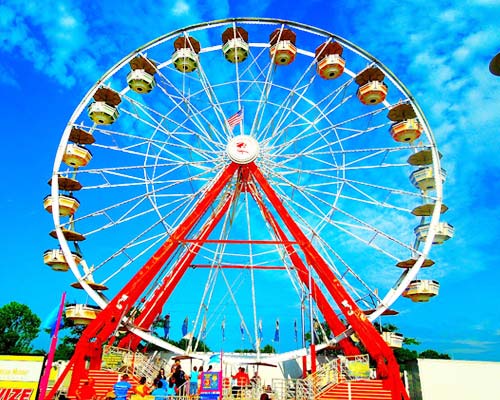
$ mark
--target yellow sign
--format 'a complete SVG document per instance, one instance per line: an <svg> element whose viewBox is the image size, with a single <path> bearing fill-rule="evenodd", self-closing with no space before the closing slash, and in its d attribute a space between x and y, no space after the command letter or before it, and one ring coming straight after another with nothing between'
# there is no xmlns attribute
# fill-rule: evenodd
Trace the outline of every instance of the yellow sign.
<svg viewBox="0 0 500 400"><path fill-rule="evenodd" d="M103 366L103 367L115 370L122 366L123 362L123 358L121 354L117 354L109 353L108 354L104 354L102 358Z"/></svg>
<svg viewBox="0 0 500 400"><path fill-rule="evenodd" d="M43 368L45 356L32 356L28 355L22 356L0 355L0 400L8 399L17 400L35 400L36 398L39 382Z"/></svg>

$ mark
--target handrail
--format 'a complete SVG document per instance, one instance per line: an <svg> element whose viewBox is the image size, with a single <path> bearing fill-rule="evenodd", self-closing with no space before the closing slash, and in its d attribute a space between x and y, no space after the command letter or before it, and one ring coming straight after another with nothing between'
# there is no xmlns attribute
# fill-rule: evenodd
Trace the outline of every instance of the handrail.
<svg viewBox="0 0 500 400"><path fill-rule="evenodd" d="M312 400L329 387L338 383L345 381L353 380L366 377L366 373L369 372L369 359L368 355L356 355L358 356L338 357L323 365L315 372L302 379L273 379L273 384L272 386L274 394L273 399L280 400Z"/></svg>
<svg viewBox="0 0 500 400"><path fill-rule="evenodd" d="M103 355L103 362L102 369L109 370L120 373L123 372L127 372L139 377L144 377L151 381L154 379L160 367L156 361L154 356L149 358L144 354L117 347L107 347Z"/></svg>

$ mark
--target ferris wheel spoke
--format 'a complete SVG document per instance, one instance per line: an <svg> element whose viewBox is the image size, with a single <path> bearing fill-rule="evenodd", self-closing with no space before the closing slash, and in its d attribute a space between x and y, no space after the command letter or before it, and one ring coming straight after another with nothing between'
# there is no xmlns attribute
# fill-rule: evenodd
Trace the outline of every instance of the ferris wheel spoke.
<svg viewBox="0 0 500 400"><path fill-rule="evenodd" d="M320 195L322 192L315 194L310 191L301 198L309 204L311 208L306 207L302 201L292 200L287 194L282 192L281 194L284 199L287 199L287 203L294 205L290 207L292 210L299 208L307 212L307 214L315 218L319 219L321 223L327 221L329 225L333 225L345 232L355 236L359 240L369 246L374 248L387 255L391 254L385 251L373 243L374 240L378 235L394 242L403 248L412 249L412 247L407 245L372 225L358 218L344 210L336 208L336 212L342 213L350 219L356 222L355 224L346 222L336 222L327 217L325 220L325 214L318 205L319 204L329 205L329 202L325 201ZM346 226L371 233L372 235L370 239L366 240L344 228ZM297 192L303 194L302 190L297 190ZM312 227L309 230L314 231ZM298 213L297 217L302 214ZM308 222L306 226L310 226Z"/></svg>
<svg viewBox="0 0 500 400"><path fill-rule="evenodd" d="M301 86L299 86L303 81L308 73L309 75L314 64L313 60L297 80L294 86L290 88L288 93L283 100L279 109L276 110L273 116L271 116L269 124L262 130L263 136L271 126L275 132L277 132L286 130L285 124L285 122L295 111L296 107L303 101L309 102L309 100L303 96L311 86L315 78L313 74L309 81ZM271 122L275 119L277 118L276 124L272 127ZM293 104L292 101L296 98Z"/></svg>
<svg viewBox="0 0 500 400"><path fill-rule="evenodd" d="M194 133L199 132L199 140L210 148L219 147L222 139L218 134L209 121L205 116L203 110L197 109L195 102L189 100L193 97L196 97L196 94L192 96L186 96L179 91L167 78L163 76L164 80L168 83L168 87L173 89L177 94L177 96L173 96L162 84L158 85L159 88L163 93L171 102L175 106L165 114L168 115L173 114L176 112L180 112L186 122L189 121L194 124L195 129L189 130ZM176 124L184 129L184 124L179 124L175 118L169 118L171 123ZM210 128L207 131L206 127Z"/></svg>
<svg viewBox="0 0 500 400"><path fill-rule="evenodd" d="M297 123L300 119L306 119L307 123L306 128L299 134L295 140L303 140L302 135L308 131L312 126L319 132L328 131L335 131L337 124L333 125L328 119L328 116L336 111L340 107L350 99L350 96L346 96L336 105L332 106L332 104L336 99L339 94L343 92L350 82L348 82L316 103L305 98L301 99L310 107L304 111L306 112L298 113L296 118L290 122L288 126L291 126ZM286 128L281 129L275 129L272 136L265 141L269 142L273 141L275 142L279 140L286 130ZM320 130L317 130L316 126L324 120L328 121L328 126ZM309 120L305 117L312 111L316 111L318 116L313 116L314 120ZM291 143L287 140L278 155L290 147ZM323 102L329 100L328 103L321 108Z"/></svg>

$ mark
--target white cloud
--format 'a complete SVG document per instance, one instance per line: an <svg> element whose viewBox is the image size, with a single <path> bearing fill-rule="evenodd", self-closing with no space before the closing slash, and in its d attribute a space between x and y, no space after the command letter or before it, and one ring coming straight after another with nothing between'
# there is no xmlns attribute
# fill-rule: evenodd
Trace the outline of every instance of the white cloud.
<svg viewBox="0 0 500 400"><path fill-rule="evenodd" d="M190 10L190 7L188 3L182 0L177 0L172 9L172 13L177 16L180 16L188 14Z"/></svg>

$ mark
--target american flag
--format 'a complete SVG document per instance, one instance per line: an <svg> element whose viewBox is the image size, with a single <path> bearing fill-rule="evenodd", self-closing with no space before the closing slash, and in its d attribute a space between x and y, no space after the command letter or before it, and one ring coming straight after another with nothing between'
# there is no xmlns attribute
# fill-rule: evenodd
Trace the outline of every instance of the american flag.
<svg viewBox="0 0 500 400"><path fill-rule="evenodd" d="M227 119L227 122L231 130L237 125L241 123L243 119L243 109L241 109L238 111L233 115Z"/></svg>

